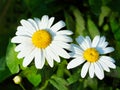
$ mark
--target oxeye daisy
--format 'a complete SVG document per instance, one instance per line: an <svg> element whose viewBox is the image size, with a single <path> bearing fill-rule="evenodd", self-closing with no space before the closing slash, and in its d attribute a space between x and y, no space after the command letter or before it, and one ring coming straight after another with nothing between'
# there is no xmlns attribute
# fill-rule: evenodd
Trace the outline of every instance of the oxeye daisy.
<svg viewBox="0 0 120 90"><path fill-rule="evenodd" d="M85 38L81 36L79 36L76 40L79 45L77 45L73 44L72 47L73 45L73 50L71 54L73 58L73 60L68 63L67 69L75 68L76 67L82 64L83 64L83 66L81 70L81 76L83 79L86 75L88 71L89 72L89 76L92 78L93 78L95 74L99 79L103 79L104 77L104 70L108 72L110 72L110 68L115 69L116 67L117 66L113 63L115 62L113 58L110 57L105 55L106 54L107 54L114 51L114 48L112 47L106 47L108 46L108 42L107 42L105 37L104 36L100 37L101 36L95 36L92 42L89 36L86 36Z"/></svg>
<svg viewBox="0 0 120 90"><path fill-rule="evenodd" d="M36 68L41 69L42 69L45 63L45 60L52 68L54 65L54 59L56 62L60 62L60 56L67 59L71 57L70 56L68 52L65 50L69 50L71 47L72 46L68 43L73 41L72 40L68 35L71 35L72 33L71 31L67 30L61 30L65 25L65 24L62 20L57 22L57 23L53 25L53 23L55 18L53 17L49 18L47 15L43 15L45 16L42 16L41 20L37 18L25 20L23 19L20 21L21 25L22 26L18 26L17 29L16 36L12 38L11 42L13 43L17 43L17 45L15 49L15 51L19 52L17 57L20 58L24 58L23 62L23 66L26 67L34 60Z"/></svg>

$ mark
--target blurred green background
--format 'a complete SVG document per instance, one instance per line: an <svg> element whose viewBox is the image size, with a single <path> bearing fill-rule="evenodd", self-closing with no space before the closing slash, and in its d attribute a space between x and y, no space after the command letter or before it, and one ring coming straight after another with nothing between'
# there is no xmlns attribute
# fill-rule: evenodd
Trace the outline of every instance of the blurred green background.
<svg viewBox="0 0 120 90"><path fill-rule="evenodd" d="M18 85L14 84L13 80L14 76L18 75L18 74L22 76L22 83L26 90L120 90L120 0L0 0L0 90L22 90L22 88ZM98 80L97 78L91 79L88 76L84 79L81 78L79 74L80 72L80 68L76 68L72 70L68 71L66 68L66 64L70 61L68 60L64 60L64 58L60 64L56 63L54 64L56 64L54 68L50 68L50 67L46 65L43 69L44 70L36 70L34 66L30 66L32 67L26 69L22 68L21 63L22 59L19 63L17 58L16 57L16 52L14 52L14 49L15 45L11 44L10 41L11 39L15 34L17 26L20 25L20 20L23 19L33 18L35 17L42 18L40 17L44 15L55 16L55 22L59 21L60 20L64 20L66 24L66 28L73 31L75 33L72 35L73 41L78 35L82 35L84 36L88 35L92 38L96 35L105 35L107 39L108 42L110 42L110 46L113 46L115 49L115 51L109 55L114 58L116 62L117 68L116 70L111 70L110 74L105 72L106 77L102 80ZM17 64L15 63L18 62Z"/></svg>

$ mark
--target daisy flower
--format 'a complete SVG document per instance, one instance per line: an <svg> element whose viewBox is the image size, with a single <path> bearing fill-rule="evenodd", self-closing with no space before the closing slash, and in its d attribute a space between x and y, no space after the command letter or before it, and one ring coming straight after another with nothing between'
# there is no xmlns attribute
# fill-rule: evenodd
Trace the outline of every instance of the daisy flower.
<svg viewBox="0 0 120 90"><path fill-rule="evenodd" d="M71 57L70 56L68 52L65 50L69 50L71 47L72 46L68 43L73 41L72 40L68 35L71 35L72 33L71 31L67 30L61 30L65 25L65 24L62 20L57 22L57 23L53 25L53 23L55 18L53 17L49 18L47 15L43 15L45 16L42 16L41 20L37 18L25 20L23 19L20 21L21 25L22 26L18 26L17 29L16 36L12 38L11 42L14 43L18 44L17 45L15 49L15 51L19 52L17 57L20 58L24 58L23 62L23 66L26 67L34 60L36 68L41 69L42 69L45 63L46 60L50 66L51 67L55 66L54 65L54 59L56 62L60 62L60 56L67 59Z"/></svg>
<svg viewBox="0 0 120 90"><path fill-rule="evenodd" d="M117 66L113 63L115 62L114 59L108 56L106 56L104 55L114 51L114 48L112 47L106 47L108 46L108 42L107 42L105 37L104 36L100 37L101 36L95 36L95 37L92 42L89 36L86 36L85 38L81 36L79 36L76 40L79 45L80 46L73 44L73 52L70 54L72 55L74 59L68 63L67 69L75 68L76 67L82 64L83 64L83 66L81 70L81 76L83 79L86 75L88 71L89 72L89 76L92 78L93 78L95 74L99 79L103 79L104 77L104 70L108 72L110 72L110 68L115 69L116 67Z"/></svg>

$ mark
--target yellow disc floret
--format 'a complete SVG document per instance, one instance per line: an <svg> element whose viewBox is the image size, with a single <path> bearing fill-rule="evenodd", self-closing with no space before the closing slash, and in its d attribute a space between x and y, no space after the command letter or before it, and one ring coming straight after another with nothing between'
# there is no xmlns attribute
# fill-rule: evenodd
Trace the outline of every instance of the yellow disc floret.
<svg viewBox="0 0 120 90"><path fill-rule="evenodd" d="M89 48L85 50L83 54L85 60L87 60L89 62L96 62L99 58L99 52L94 48Z"/></svg>
<svg viewBox="0 0 120 90"><path fill-rule="evenodd" d="M40 30L36 31L34 34L33 32L32 39L32 43L38 48L45 48L50 44L52 39L51 35L48 31L44 30Z"/></svg>

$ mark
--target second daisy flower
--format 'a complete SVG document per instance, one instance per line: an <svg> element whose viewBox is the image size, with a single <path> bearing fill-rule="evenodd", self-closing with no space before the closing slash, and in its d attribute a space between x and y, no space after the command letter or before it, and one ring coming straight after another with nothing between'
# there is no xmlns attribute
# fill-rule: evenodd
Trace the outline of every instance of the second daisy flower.
<svg viewBox="0 0 120 90"><path fill-rule="evenodd" d="M109 68L115 69L116 67L114 63L115 62L114 59L108 56L103 55L106 54L107 54L114 51L114 48L110 47L106 47L108 46L108 42L107 42L105 37L104 36L100 37L101 36L95 36L95 37L92 42L88 35L85 38L81 36L79 36L76 40L79 45L77 45L73 44L73 50L71 54L71 55L74 59L68 63L68 64L67 68L69 69L74 68L84 63L84 64L81 70L81 76L83 79L86 75L88 71L89 72L89 76L92 78L93 78L95 74L99 79L103 79L104 77L104 70L108 72L111 70Z"/></svg>

